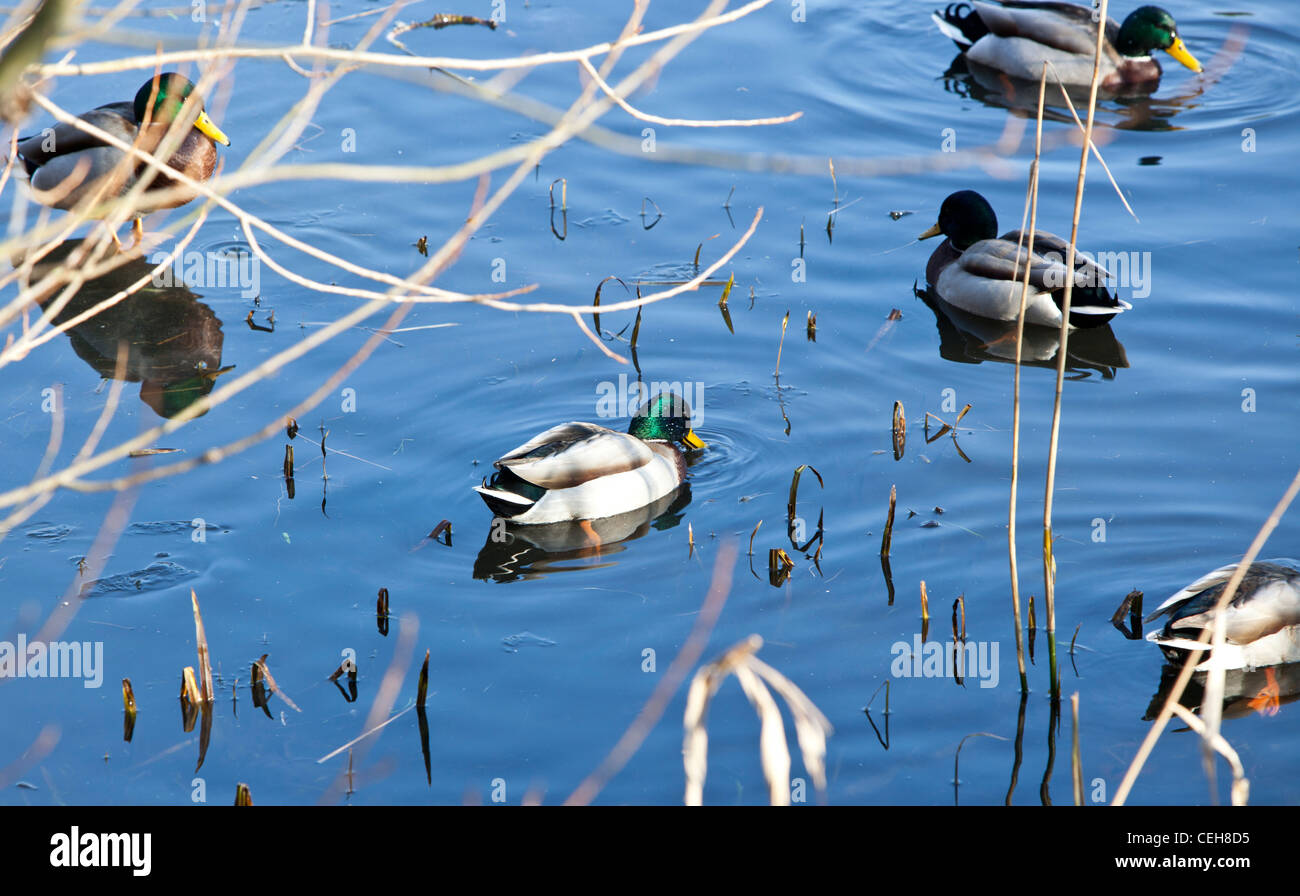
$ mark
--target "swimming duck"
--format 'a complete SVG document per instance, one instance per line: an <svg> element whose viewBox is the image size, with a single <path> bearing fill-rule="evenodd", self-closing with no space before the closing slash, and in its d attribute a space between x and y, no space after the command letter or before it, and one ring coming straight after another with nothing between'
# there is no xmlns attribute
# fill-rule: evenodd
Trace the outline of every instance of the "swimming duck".
<svg viewBox="0 0 1300 896"><path fill-rule="evenodd" d="M18 141L18 153L26 168L37 200L58 209L71 209L103 187L102 200L106 202L126 194L148 167L136 158L126 162L127 153L106 144L71 125L60 123L38 134ZM181 115L184 101L194 93L194 85L178 73L165 73L142 84L133 101L107 104L81 114L81 118L129 144L150 152L156 151L174 120ZM192 127L166 164L198 181L207 181L214 172L217 160L216 141L229 147L230 141L204 112L201 98L197 97L189 114L197 116ZM199 194L190 190L163 202L150 196L180 184L160 172L152 180L137 209L140 213L185 205ZM134 221L137 235L142 231L138 215ZM97 217L107 213L103 207Z"/></svg>
<svg viewBox="0 0 1300 896"><path fill-rule="evenodd" d="M649 504L675 490L683 481L686 461L676 445L698 450L707 446L690 428L691 409L684 399L672 392L663 392L641 405L624 434L592 423L570 422L548 429L494 462L497 471L490 480L475 488L493 513L519 524L541 524L611 517Z"/></svg>
<svg viewBox="0 0 1300 896"><path fill-rule="evenodd" d="M941 31L959 46L967 60L1023 80L1038 81L1043 60L1050 60L1066 86L1087 86L1091 81L1096 42L1096 26L1093 9L1062 2L1031 2L1012 0L996 3L977 0L973 4L957 3L931 15ZM1143 6L1130 13L1121 26L1108 19L1101 57L1100 88L1110 92L1144 88L1153 90L1161 75L1161 65L1151 55L1152 49L1162 49L1195 73L1203 70L1178 35L1174 18L1158 6Z"/></svg>
<svg viewBox="0 0 1300 896"><path fill-rule="evenodd" d="M1300 660L1300 563L1292 559L1281 558L1252 563L1226 610L1224 668L1257 668ZM1181 662L1187 650L1195 646L1203 630L1213 625L1212 611L1229 579L1238 566L1234 563L1211 572L1175 593L1144 621L1149 623L1162 616L1170 616L1163 627L1147 634L1146 638L1156 644L1170 661ZM1208 668L1208 655L1197 669Z"/></svg>
<svg viewBox="0 0 1300 896"><path fill-rule="evenodd" d="M927 265L927 279L941 298L949 304L975 315L1007 322L1018 318L1023 274L1016 262L1020 230L997 237L997 217L990 204L978 192L966 190L951 194L943 201L937 223L917 238L926 239L942 234L948 238L934 251ZM1059 327L1066 275L1065 261L1068 245L1060 236L1036 230L1025 316L1026 324ZM1075 327L1098 327L1132 306L1107 292L1105 283L1110 274L1077 252L1075 259L1075 283L1071 299L1070 326Z"/></svg>

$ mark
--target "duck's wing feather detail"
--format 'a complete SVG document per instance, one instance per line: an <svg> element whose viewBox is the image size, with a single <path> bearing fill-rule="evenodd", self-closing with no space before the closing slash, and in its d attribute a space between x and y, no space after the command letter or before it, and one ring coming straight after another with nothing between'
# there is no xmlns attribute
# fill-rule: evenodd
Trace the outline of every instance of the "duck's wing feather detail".
<svg viewBox="0 0 1300 896"><path fill-rule="evenodd" d="M650 462L654 455L650 447L638 438L589 423L571 422L549 429L500 458L494 466L507 469L527 481L546 489L572 488L594 479L634 470Z"/></svg>
<svg viewBox="0 0 1300 896"><path fill-rule="evenodd" d="M981 19L992 34L1001 37L1019 37L1072 54L1092 55L1095 51L1095 28L1091 9L1069 3L1047 2L1012 2L1001 4L977 1L973 4ZM1118 24L1112 19L1107 19L1106 38L1112 46L1118 35Z"/></svg>
<svg viewBox="0 0 1300 896"><path fill-rule="evenodd" d="M1300 624L1300 570L1290 561L1260 561L1251 565L1228 608L1225 633L1228 642L1247 645L1288 627ZM1172 596L1147 618L1147 623L1167 613L1170 617L1164 632L1200 630L1211 626L1214 609L1226 584L1236 569L1236 564L1231 564L1207 574Z"/></svg>
<svg viewBox="0 0 1300 896"><path fill-rule="evenodd" d="M29 175L36 168L47 163L53 159L86 150L107 146L101 140L68 123L60 123L37 134L21 139L17 146L18 152L26 164ZM111 134L130 144L137 129L133 119L133 108L131 103L114 103L97 108L81 115L82 120Z"/></svg>
<svg viewBox="0 0 1300 896"><path fill-rule="evenodd" d="M1064 264L1038 255L1037 251L1030 258L1024 247L1002 238L978 241L962 252L957 264L968 273L974 276L994 280L1018 282L1024 273L1022 265L1028 257L1030 285L1040 291L1051 291L1063 287L1066 279L1066 269Z"/></svg>
<svg viewBox="0 0 1300 896"><path fill-rule="evenodd" d="M1101 286L1114 277L1112 273L1075 249L1076 285L1090 285ZM1036 231L1034 237L1034 253L1058 260L1063 264L1068 255L1069 245L1068 241L1052 232ZM1028 246L1028 233L1016 229L1003 235L1000 239L1014 243L1022 243Z"/></svg>

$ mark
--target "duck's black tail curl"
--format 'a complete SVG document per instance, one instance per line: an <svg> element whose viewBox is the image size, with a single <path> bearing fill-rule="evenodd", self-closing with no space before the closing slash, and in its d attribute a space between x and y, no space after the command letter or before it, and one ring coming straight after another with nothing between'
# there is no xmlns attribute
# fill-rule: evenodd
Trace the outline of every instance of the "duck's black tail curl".
<svg viewBox="0 0 1300 896"><path fill-rule="evenodd" d="M969 3L963 2L950 3L942 12L936 11L931 16L942 32L955 42L960 49L965 50L989 32L988 28L984 23L977 12Z"/></svg>

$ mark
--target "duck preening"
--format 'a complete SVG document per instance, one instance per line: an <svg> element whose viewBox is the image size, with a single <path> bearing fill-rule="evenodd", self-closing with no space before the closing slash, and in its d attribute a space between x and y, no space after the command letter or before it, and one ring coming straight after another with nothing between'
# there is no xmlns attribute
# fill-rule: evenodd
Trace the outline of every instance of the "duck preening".
<svg viewBox="0 0 1300 896"><path fill-rule="evenodd" d="M1280 558L1255 562L1250 565L1236 593L1225 609L1225 642L1221 659L1225 668L1257 668L1300 660L1300 563L1292 559ZM1146 618L1147 624L1168 615L1164 626L1147 634L1146 638L1156 644L1170 661L1181 661L1189 650L1204 646L1197 643L1203 631L1212 626L1215 606L1238 566L1234 563L1208 573L1171 596ZM1209 666L1206 653L1197 669Z"/></svg>

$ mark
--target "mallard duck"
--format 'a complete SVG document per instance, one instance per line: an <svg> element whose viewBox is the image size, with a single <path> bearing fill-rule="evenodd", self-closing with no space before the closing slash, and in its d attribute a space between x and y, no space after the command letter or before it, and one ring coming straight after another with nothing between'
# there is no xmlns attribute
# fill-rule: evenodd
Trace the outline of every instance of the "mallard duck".
<svg viewBox="0 0 1300 896"><path fill-rule="evenodd" d="M592 423L570 422L548 429L494 462L498 472L476 489L492 512L517 524L542 524L610 517L650 504L677 488L684 479L685 461L676 444L699 450L707 446L690 428L691 409L684 399L672 392L663 392L641 405L624 434Z"/></svg>
<svg viewBox="0 0 1300 896"><path fill-rule="evenodd" d="M1280 558L1252 563L1226 609L1224 654L1222 658L1225 668L1257 668L1300 660L1300 563L1290 559ZM1170 661L1181 661L1187 650L1195 646L1203 630L1213 625L1212 610L1237 566L1235 562L1211 572L1175 593L1146 618L1147 624L1168 614L1164 627L1147 634L1146 638L1156 644ZM1208 656L1197 669L1208 667Z"/></svg>
<svg viewBox="0 0 1300 896"><path fill-rule="evenodd" d="M959 46L967 60L1023 80L1038 81L1044 59L1051 62L1067 87L1090 84L1096 45L1096 23L1093 8L1060 2L1026 2L1022 0L1005 0L999 3L976 0L973 4L957 3L931 15L941 31ZM1121 26L1108 18L1101 62L1100 88L1112 92L1145 87L1153 89L1161 75L1161 65L1151 55L1152 49L1162 49L1195 73L1203 69L1178 35L1174 18L1158 6L1143 6L1130 13Z"/></svg>
<svg viewBox="0 0 1300 896"><path fill-rule="evenodd" d="M917 238L926 239L943 234L948 238L934 251L927 265L927 279L943 301L972 314L1001 321L1017 320L1024 272L1016 263L1020 230L997 237L997 216L986 199L976 191L964 190L949 195L943 202L937 223ZM1066 274L1067 241L1052 234L1036 230L1025 316L1026 324L1059 327ZM1110 273L1076 252L1074 287L1071 300L1070 325L1076 327L1097 327L1132 306L1109 293L1104 286Z"/></svg>
<svg viewBox="0 0 1300 896"><path fill-rule="evenodd" d="M128 161L126 153L93 137L70 124L60 124L18 142L18 150L38 201L55 208L70 209L103 189L100 198L104 202L126 194L148 167L136 158ZM133 101L107 104L81 114L83 120L144 151L155 152L186 101L194 92L194 85L178 73L165 73L142 84ZM211 178L217 162L216 141L229 147L230 141L203 111L202 99L196 96L189 114L196 116L192 128L166 163L199 182ZM151 182L136 210L140 213L185 205L199 194L189 190L165 201L152 197L179 184L160 172ZM139 217L134 222L139 233Z"/></svg>

